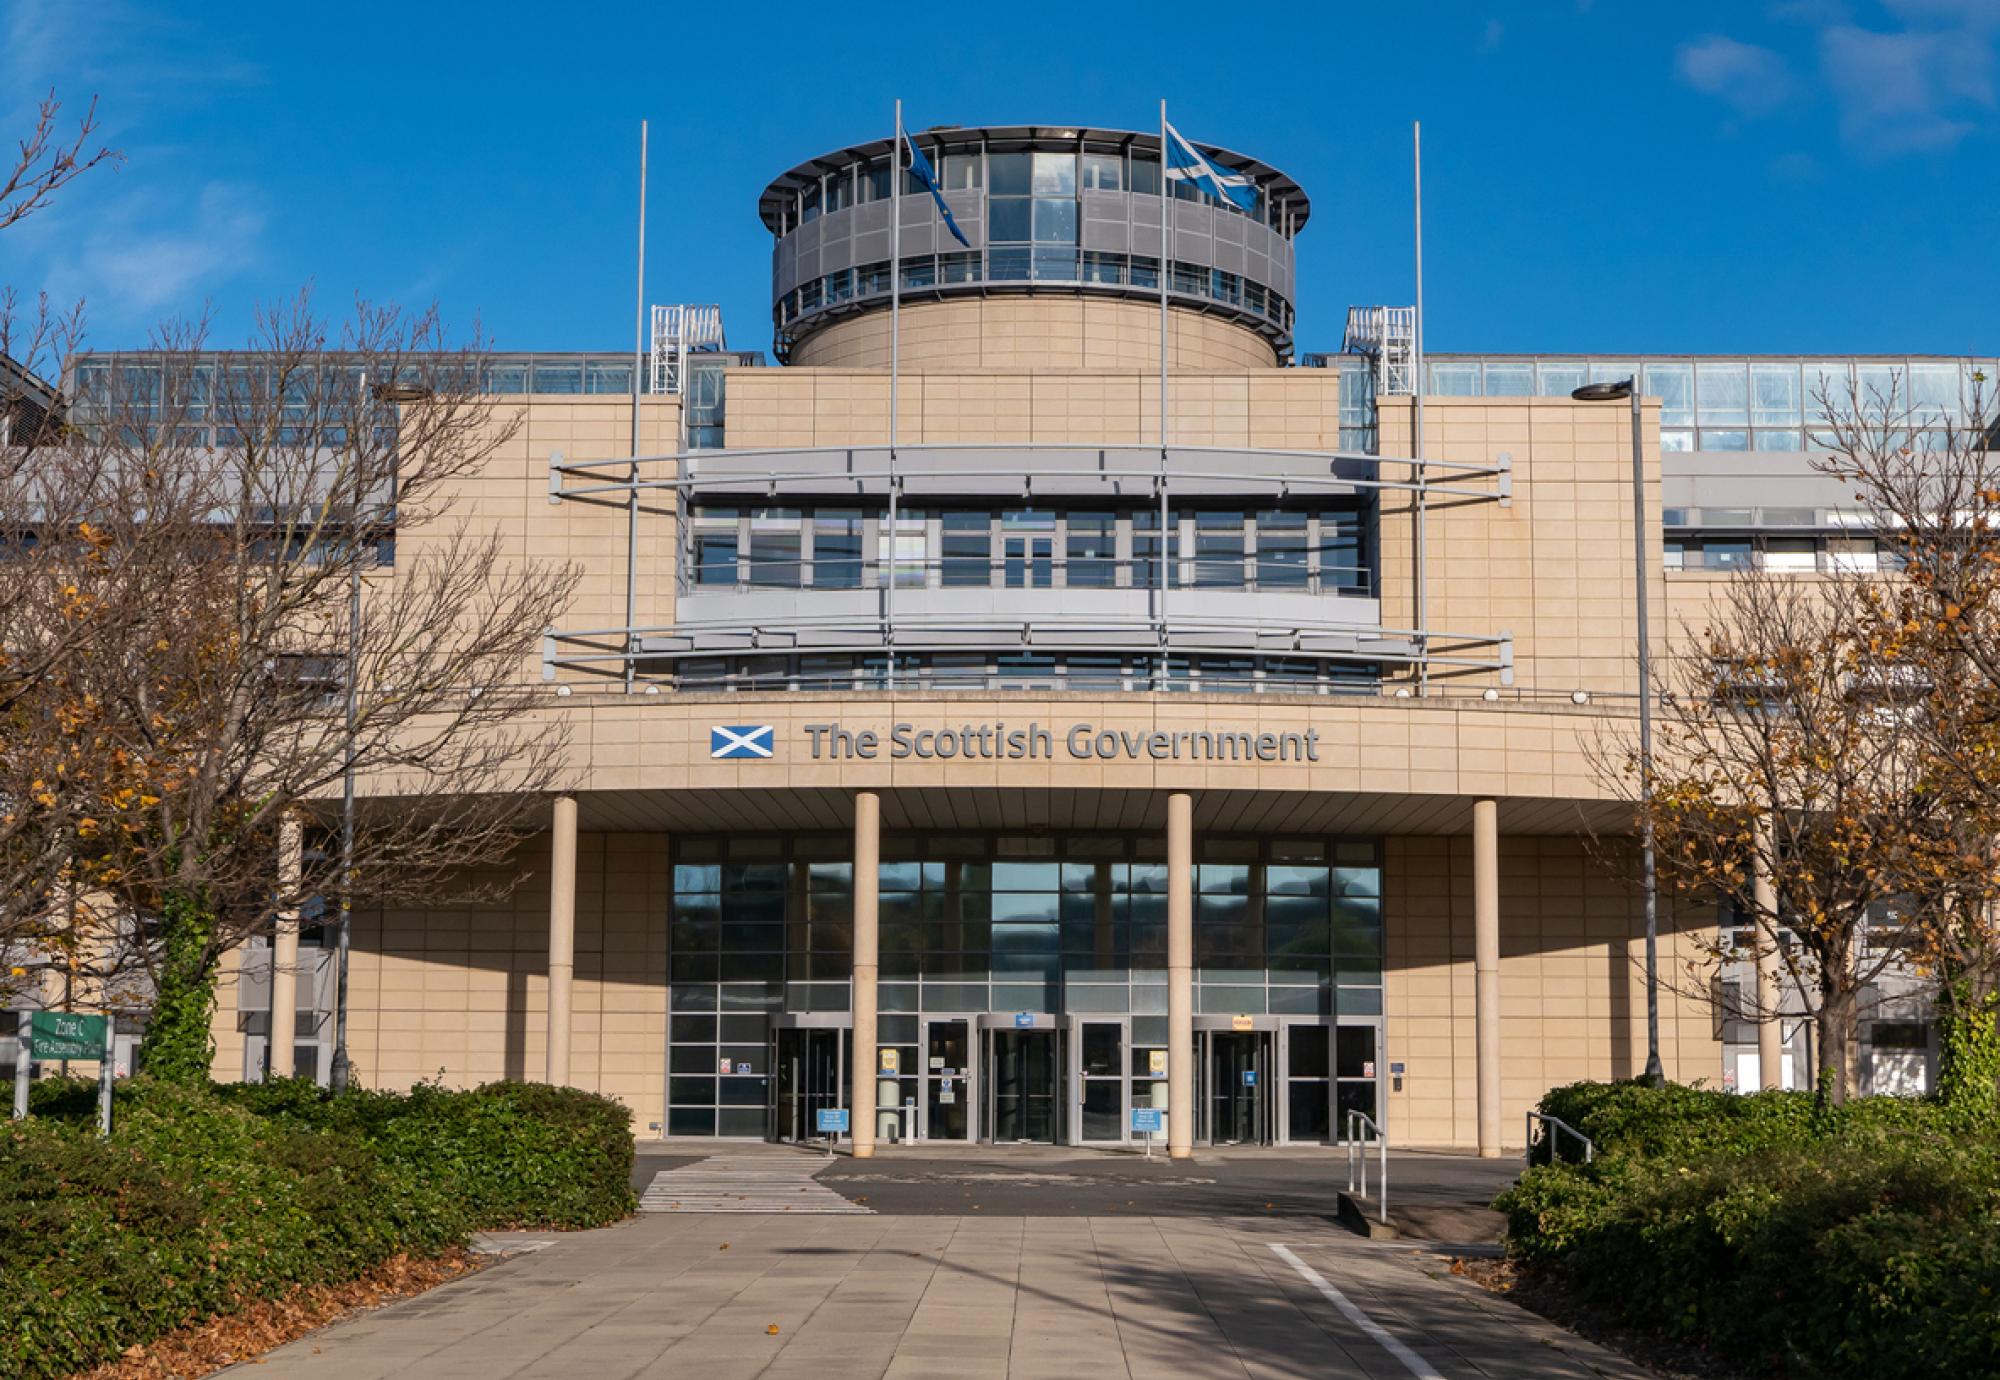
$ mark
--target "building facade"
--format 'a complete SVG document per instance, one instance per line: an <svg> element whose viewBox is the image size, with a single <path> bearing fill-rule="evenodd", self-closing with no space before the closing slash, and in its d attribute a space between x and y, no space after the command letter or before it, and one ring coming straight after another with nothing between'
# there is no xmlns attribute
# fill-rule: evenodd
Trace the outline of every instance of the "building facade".
<svg viewBox="0 0 2000 1380"><path fill-rule="evenodd" d="M1369 1117L1397 1143L1497 1152L1521 1144L1525 1112L1555 1084L1636 1075L1648 1055L1642 913L1625 806L1595 763L1632 729L1639 550L1659 645L1731 567L1872 559L1873 543L1810 466L1814 380L1889 371L1954 409L1976 385L1975 361L1411 356L1404 312L1354 311L1340 354L1294 349L1295 247L1311 221L1305 191L1270 164L1218 149L1258 190L1250 211L1161 188L1157 136L1085 128L997 127L920 135L967 245L950 236L915 183L896 196L885 140L801 162L764 189L777 366L698 346L655 371L634 432L628 358L549 355L497 360L493 384L524 422L454 512L534 558L580 561L587 578L534 675L572 736L571 790L505 873L506 903L358 915L346 1001L355 1074L368 1084L550 1077L624 1100L643 1135L805 1139L823 1109L848 1108L857 1149L891 1141L1132 1144L1136 1110L1158 1108L1176 1154L1207 1143L1337 1143ZM1661 900L1659 1050L1670 1077L1772 1084L1808 1057L1794 1021L1772 1034L1729 1021L1709 952L1724 920L1704 898ZM269 950L246 950L218 1013L218 1077L260 1077L288 1024L301 1072L326 1069L336 989L309 933L292 1020L272 1023ZM1642 379L1641 524L1635 532L1629 412L1569 397L1586 380Z"/></svg>

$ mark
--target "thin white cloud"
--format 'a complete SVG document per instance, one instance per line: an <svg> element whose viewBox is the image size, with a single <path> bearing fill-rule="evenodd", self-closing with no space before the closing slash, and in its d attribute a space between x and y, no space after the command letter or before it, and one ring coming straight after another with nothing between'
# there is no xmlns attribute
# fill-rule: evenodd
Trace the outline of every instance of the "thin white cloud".
<svg viewBox="0 0 2000 1380"><path fill-rule="evenodd" d="M1765 115L1788 102L1797 86L1784 58L1773 50L1711 33L1677 48L1674 68L1679 79L1694 90L1723 101L1743 116Z"/></svg>
<svg viewBox="0 0 2000 1380"><path fill-rule="evenodd" d="M1977 127L1973 116L1995 105L1992 44L1964 31L1882 33L1845 24L1827 29L1820 35L1821 70L1839 109L1842 136L1866 152L1881 154L1936 149L1953 145Z"/></svg>
<svg viewBox="0 0 2000 1380"><path fill-rule="evenodd" d="M1504 23L1499 17L1490 17L1485 21L1477 46L1479 51L1486 52L1497 50L1501 45L1504 35Z"/></svg>
<svg viewBox="0 0 2000 1380"><path fill-rule="evenodd" d="M95 328L111 327L122 336L145 331L163 315L191 311L229 279L256 266L262 255L267 216L262 201L250 188L216 180L205 185L191 201L175 204L144 194L122 198L89 228L73 251L53 257L46 278L60 300L85 299Z"/></svg>
<svg viewBox="0 0 2000 1380"><path fill-rule="evenodd" d="M1988 123L1996 106L1996 42L2000 42L2000 0L1881 0L1866 24L1841 0L1776 0L1767 11L1771 18L1810 28L1814 92L1833 107L1841 141L1868 157L1950 149ZM1689 87L1720 100L1745 118L1771 113L1807 90L1777 51L1713 33L1679 47L1675 73Z"/></svg>

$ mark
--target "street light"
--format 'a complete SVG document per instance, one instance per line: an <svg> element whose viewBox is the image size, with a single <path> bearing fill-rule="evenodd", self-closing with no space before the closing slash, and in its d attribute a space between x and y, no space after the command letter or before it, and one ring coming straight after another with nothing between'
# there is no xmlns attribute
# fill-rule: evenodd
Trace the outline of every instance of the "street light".
<svg viewBox="0 0 2000 1380"><path fill-rule="evenodd" d="M1618 381L1592 383L1572 390L1572 399L1584 402L1631 400L1631 458L1637 626L1638 690L1640 710L1640 755L1642 806L1642 885L1645 931L1645 968L1648 1040L1645 1080L1655 1087L1664 1083L1659 1034L1657 950L1657 893L1654 831L1650 808L1652 788L1652 703L1650 666L1643 460L1642 402L1637 376Z"/></svg>
<svg viewBox="0 0 2000 1380"><path fill-rule="evenodd" d="M355 780L358 707L358 663L362 614L361 554L355 540L362 533L361 449L372 435L372 427L365 431L354 453L354 493L348 516L349 620L344 703L344 759L342 781L340 895L336 935L335 1014L335 1040L328 1081L335 1091L345 1091L351 1080L351 1064L348 1047L348 1008L355 836ZM367 399L393 408L430 399L435 391L422 383L398 381L368 385L365 374L360 379L364 409ZM371 520L380 520L380 509Z"/></svg>

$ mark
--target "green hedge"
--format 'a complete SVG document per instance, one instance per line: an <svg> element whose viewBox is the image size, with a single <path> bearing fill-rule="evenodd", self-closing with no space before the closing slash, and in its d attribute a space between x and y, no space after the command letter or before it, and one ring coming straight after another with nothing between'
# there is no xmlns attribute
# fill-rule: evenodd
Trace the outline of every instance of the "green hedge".
<svg viewBox="0 0 2000 1380"><path fill-rule="evenodd" d="M481 1229L521 1225L581 1227L614 1221L630 1209L631 1138L625 1111L588 1093L503 1083L463 1094L425 1086L407 1095L356 1092L335 1097L298 1083L193 1091L141 1079L120 1085L116 1134L107 1143L94 1132L95 1089L87 1083L38 1083L30 1121L0 1128L0 1375L59 1377L114 1358L128 1346L301 1285L345 1282L397 1254L434 1254Z"/></svg>
<svg viewBox="0 0 2000 1380"><path fill-rule="evenodd" d="M1583 1300L1636 1326L1703 1347L1739 1365L1783 1375L1884 1377L2000 1374L2000 1138L1990 1126L1971 1126L1931 1104L1891 1098L1859 1099L1840 1109L1816 1109L1809 1094L1768 1093L1744 1097L1695 1089L1575 1084L1549 1094L1542 1108L1593 1136L1599 1152L1593 1165L1562 1163L1531 1168L1496 1204L1508 1215L1508 1248L1523 1263L1559 1277Z"/></svg>

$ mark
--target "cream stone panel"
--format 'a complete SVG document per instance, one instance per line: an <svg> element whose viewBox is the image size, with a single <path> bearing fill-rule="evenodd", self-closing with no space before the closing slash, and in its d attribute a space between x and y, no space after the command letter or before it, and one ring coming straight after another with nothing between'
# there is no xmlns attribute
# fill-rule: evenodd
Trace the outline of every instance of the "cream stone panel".
<svg viewBox="0 0 2000 1380"><path fill-rule="evenodd" d="M402 525L397 532L397 566L370 579L370 599L394 598L400 578L461 533L473 540L497 539L503 562L574 565L581 577L560 627L584 629L620 626L625 622L627 513L617 494L605 502L549 502L549 458L558 452L568 461L620 458L631 454L631 404L628 397L537 397L497 399L493 426L516 428L479 469L442 494L430 521ZM636 618L642 626L669 625L673 619L677 530L671 493L654 492L642 496L636 551ZM679 451L679 399L649 396L641 404L640 446L643 454L671 455ZM668 479L675 473L671 461L649 466L646 473ZM539 664L522 668L530 678L539 678ZM609 470L603 479L623 479L624 474Z"/></svg>
<svg viewBox="0 0 2000 1380"><path fill-rule="evenodd" d="M1580 688L1594 695L1631 695L1637 687L1629 410L1622 406L1555 399L1426 398L1425 422L1427 458L1489 465L1505 455L1512 466L1512 501L1506 506L1433 499L1426 522L1428 618L1431 628L1451 632L1512 632L1518 690L1538 695L1565 696ZM1414 502L1403 498L1385 501L1381 538L1385 623L1408 627L1415 619ZM1643 419L1647 563L1653 640L1661 647L1668 621L1657 534L1660 522L1657 405L1648 402ZM1414 407L1406 400L1385 400L1381 408L1381 454L1410 456Z"/></svg>
<svg viewBox="0 0 2000 1380"><path fill-rule="evenodd" d="M1643 914L1632 852L1570 836L1509 836L1500 837L1502 1143L1518 1149L1525 1135L1525 1115L1548 1089L1575 1081L1631 1078L1644 1071L1646 1056ZM1385 842L1386 1058L1405 1067L1403 1091L1388 1093L1389 1134L1398 1145L1471 1149L1477 1141L1471 840L1468 836L1392 837ZM1663 899L1660 912L1661 1061L1670 1080L1720 1082L1723 1058L1703 975L1702 937L1713 916L1706 908L1678 912Z"/></svg>
<svg viewBox="0 0 2000 1380"><path fill-rule="evenodd" d="M354 1079L362 1086L400 1090L434 1077L453 1087L541 1077L546 1041L548 894L548 843L545 835L524 845L512 863L466 879L466 892L507 892L503 898L355 913L349 981L349 1047ZM572 1082L623 1102L642 1137L663 1118L666 1069L667 840L664 835L584 833L579 837ZM244 1044L238 1032L237 983L225 976L214 1028L218 1044L214 1073L218 1079L240 1079Z"/></svg>
<svg viewBox="0 0 2000 1380"><path fill-rule="evenodd" d="M1156 366L1142 369L968 368L905 375L900 381L898 439L902 444L1005 443L1158 445L1159 380ZM1339 377L1336 370L1244 370L1228 372L1180 372L1169 377L1169 434L1174 444L1314 450L1334 449L1339 441ZM730 371L728 438L732 448L880 445L888 442L889 377L878 369L794 368Z"/></svg>
<svg viewBox="0 0 2000 1380"><path fill-rule="evenodd" d="M1157 305L1068 293L1006 294L905 304L901 312L901 366L906 372L955 372L970 367L1077 369L1159 367L1159 326ZM1274 348L1258 332L1218 317L1176 306L1169 313L1169 366L1195 370L1269 370L1278 363ZM791 367L888 370L891 356L891 313L879 307L818 328L792 348Z"/></svg>

